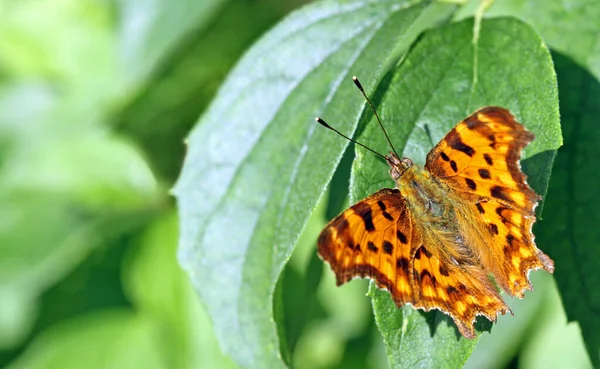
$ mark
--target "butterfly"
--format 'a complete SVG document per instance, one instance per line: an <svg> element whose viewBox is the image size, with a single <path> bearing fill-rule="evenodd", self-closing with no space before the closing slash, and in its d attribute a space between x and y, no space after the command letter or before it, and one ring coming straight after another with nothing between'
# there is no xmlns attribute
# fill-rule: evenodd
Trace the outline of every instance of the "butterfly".
<svg viewBox="0 0 600 369"><path fill-rule="evenodd" d="M476 337L473 323L478 314L496 322L498 314L512 313L500 295L497 286L511 296L523 298L525 290L532 289L528 276L530 270L541 268L551 273L555 270L553 261L536 247L531 229L535 219L535 207L541 198L527 183L519 163L522 150L534 139L534 135L517 122L509 111L500 107L485 107L476 111L455 126L427 155L424 167L416 165L409 158L400 158L393 150L386 156L379 154L389 165L389 173L397 188L384 188L350 207L328 223L320 234L317 243L319 256L332 267L338 286L356 277L373 279L378 287L388 290L398 307L407 304L426 311L436 309L450 316L463 336L471 339ZM361 146L365 146L345 136L317 117L318 122ZM355 76L353 80L373 109L373 107Z"/></svg>

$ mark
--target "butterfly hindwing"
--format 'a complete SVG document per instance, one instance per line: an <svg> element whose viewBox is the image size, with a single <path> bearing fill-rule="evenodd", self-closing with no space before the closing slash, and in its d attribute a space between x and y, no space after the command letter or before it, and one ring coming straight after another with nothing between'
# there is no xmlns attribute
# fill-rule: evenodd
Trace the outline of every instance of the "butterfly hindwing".
<svg viewBox="0 0 600 369"><path fill-rule="evenodd" d="M510 311L499 295L495 288L489 280L485 271L477 266L460 266L448 259L442 251L441 245L431 246L423 245L416 250L414 257L414 280L416 297L414 306L425 310L438 309L452 317L462 335L468 338L475 338L476 336L473 324L477 315L483 315L494 322L499 312L503 314Z"/></svg>
<svg viewBox="0 0 600 369"><path fill-rule="evenodd" d="M475 204L488 228L491 236L488 242L489 252L482 252L486 266L494 276L500 287L512 296L522 298L526 289L532 289L528 276L530 270L540 268L550 272L554 270L553 261L536 247L531 230L535 217L527 216L512 208L493 202L485 201Z"/></svg>

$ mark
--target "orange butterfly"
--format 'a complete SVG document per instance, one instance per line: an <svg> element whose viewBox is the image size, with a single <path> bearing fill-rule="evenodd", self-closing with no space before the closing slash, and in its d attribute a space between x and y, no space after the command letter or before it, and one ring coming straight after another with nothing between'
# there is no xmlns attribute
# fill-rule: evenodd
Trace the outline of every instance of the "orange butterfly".
<svg viewBox="0 0 600 369"><path fill-rule="evenodd" d="M541 268L551 273L554 269L553 261L536 247L531 229L535 219L534 210L540 197L529 187L519 164L521 150L533 140L534 136L515 120L508 110L498 107L485 107L475 112L452 129L428 154L424 168L413 164L409 158L400 158L394 151L383 157L390 166L389 174L396 183L396 189L384 188L352 206L330 222L321 233L318 240L318 253L335 271L338 286L356 277L372 278L380 288L387 289L398 306L409 303L416 308L426 310L437 309L452 317L462 335L467 338L476 338L473 323L477 315L483 315L495 322L498 313L510 312L489 275L493 276L497 285L511 296L523 298L525 289L532 289L528 276L530 270ZM340 134L321 119L317 118L318 122ZM355 76L353 81L367 97Z"/></svg>

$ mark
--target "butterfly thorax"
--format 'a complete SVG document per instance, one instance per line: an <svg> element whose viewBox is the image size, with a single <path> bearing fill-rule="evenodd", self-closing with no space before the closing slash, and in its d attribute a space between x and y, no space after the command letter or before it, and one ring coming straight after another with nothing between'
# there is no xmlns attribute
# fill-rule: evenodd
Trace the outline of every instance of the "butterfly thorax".
<svg viewBox="0 0 600 369"><path fill-rule="evenodd" d="M468 219L473 219L474 214L468 207L462 206L448 186L438 179L425 169L417 165L413 165L404 171L396 183L404 199L417 228L417 232L421 234L424 243L432 246L431 251L443 252L437 256L445 260L451 260L458 265L480 265L479 256L472 252L476 245L484 246L483 241ZM453 245L452 249L444 246L446 245Z"/></svg>
<svg viewBox="0 0 600 369"><path fill-rule="evenodd" d="M428 171L421 167L411 163L410 167L405 168L400 177L396 180L396 184L406 202L413 216L417 220L423 224L428 224L442 229L455 228L454 216L455 208L449 197L447 187L440 181L431 175Z"/></svg>

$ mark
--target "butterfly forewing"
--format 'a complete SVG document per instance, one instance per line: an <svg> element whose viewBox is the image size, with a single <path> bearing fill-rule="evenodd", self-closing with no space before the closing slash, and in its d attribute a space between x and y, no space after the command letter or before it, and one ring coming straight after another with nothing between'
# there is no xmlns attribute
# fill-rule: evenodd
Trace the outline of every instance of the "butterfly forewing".
<svg viewBox="0 0 600 369"><path fill-rule="evenodd" d="M412 221L407 211L405 202L397 189L382 189L351 207L330 222L321 233L318 240L318 251L320 256L330 264L336 275L338 285L345 283L355 277L368 277L374 279L380 288L384 288L391 292L394 297L404 303L413 302L413 292L411 278L411 267Z"/></svg>
<svg viewBox="0 0 600 369"><path fill-rule="evenodd" d="M540 198L527 184L525 174L521 171L519 163L522 149L534 139L534 135L526 130L521 124L517 123L506 109L495 107L487 107L475 112L456 126L431 150L427 157L425 168L435 176L443 180L456 191L467 193L475 197L503 203L519 210L527 215L534 215L534 206Z"/></svg>

